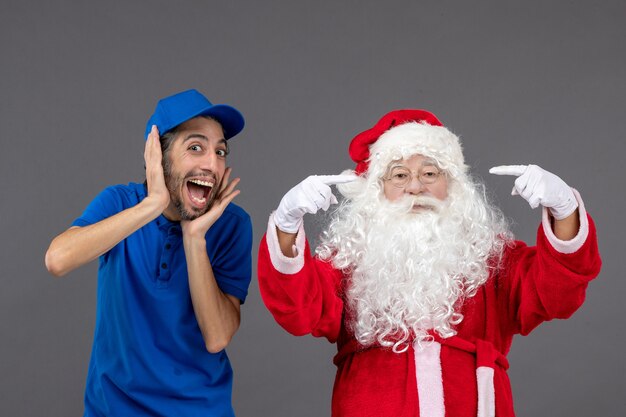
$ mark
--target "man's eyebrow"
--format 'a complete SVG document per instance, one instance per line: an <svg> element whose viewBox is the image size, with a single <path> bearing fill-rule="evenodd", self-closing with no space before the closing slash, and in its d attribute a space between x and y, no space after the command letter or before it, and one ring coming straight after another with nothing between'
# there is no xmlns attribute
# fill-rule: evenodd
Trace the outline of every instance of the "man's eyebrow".
<svg viewBox="0 0 626 417"><path fill-rule="evenodd" d="M186 136L183 141L184 142L188 141L192 139L200 139L206 141L208 141L208 139L206 136L199 134L191 134L187 136Z"/></svg>
<svg viewBox="0 0 626 417"><path fill-rule="evenodd" d="M206 136L199 134L191 134L184 138L183 143L188 141L192 139L200 139L208 142L209 140ZM218 140L218 144L226 144L226 139L223 138Z"/></svg>

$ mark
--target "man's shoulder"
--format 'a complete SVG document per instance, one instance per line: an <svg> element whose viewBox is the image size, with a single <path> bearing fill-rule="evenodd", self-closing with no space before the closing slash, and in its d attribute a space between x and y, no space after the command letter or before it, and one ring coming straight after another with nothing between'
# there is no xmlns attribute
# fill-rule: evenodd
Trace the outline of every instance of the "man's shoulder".
<svg viewBox="0 0 626 417"><path fill-rule="evenodd" d="M249 214L242 208L230 202L218 220L207 232L207 238L212 241L216 242L220 241L224 242L234 238L237 239L242 239L244 236L246 240L251 239L252 231L252 223Z"/></svg>
<svg viewBox="0 0 626 417"><path fill-rule="evenodd" d="M250 217L248 213L241 207L233 203L229 203L224 211L223 215L225 215L232 218L232 220L242 222L250 222Z"/></svg>
<svg viewBox="0 0 626 417"><path fill-rule="evenodd" d="M117 184L111 185L105 188L105 190L110 190L114 192L128 194L133 194L140 195L144 196L146 194L145 185L141 183L130 182L126 184Z"/></svg>
<svg viewBox="0 0 626 417"><path fill-rule="evenodd" d="M135 204L140 201L146 196L146 192L144 184L130 182L127 184L119 184L111 185L105 188L102 192L102 194L113 196L116 196L124 201L127 201Z"/></svg>
<svg viewBox="0 0 626 417"><path fill-rule="evenodd" d="M143 184L130 183L125 185L121 184L108 186L101 191L89 204L80 217L74 220L72 225L81 227L93 224L138 204L145 196Z"/></svg>

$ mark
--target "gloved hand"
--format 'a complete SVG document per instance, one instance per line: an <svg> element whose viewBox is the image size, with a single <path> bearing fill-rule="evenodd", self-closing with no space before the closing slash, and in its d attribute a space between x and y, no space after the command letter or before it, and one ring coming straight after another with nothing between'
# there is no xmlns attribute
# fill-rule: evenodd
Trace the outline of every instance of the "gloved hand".
<svg viewBox="0 0 626 417"><path fill-rule="evenodd" d="M535 208L541 205L548 208L553 216L558 220L562 220L572 214L578 208L578 203L571 188L559 177L535 165L507 165L490 168L489 173L499 175L514 175L519 177L515 180L515 185L512 192L512 196L518 194L528 201L531 207Z"/></svg>
<svg viewBox="0 0 626 417"><path fill-rule="evenodd" d="M329 208L331 204L336 204L337 200L332 193L330 186L331 185L353 181L358 177L355 175L314 175L308 177L285 194L274 214L274 221L277 227L282 231L288 233L297 233L302 223L304 214L307 213L314 214L320 209L325 211Z"/></svg>

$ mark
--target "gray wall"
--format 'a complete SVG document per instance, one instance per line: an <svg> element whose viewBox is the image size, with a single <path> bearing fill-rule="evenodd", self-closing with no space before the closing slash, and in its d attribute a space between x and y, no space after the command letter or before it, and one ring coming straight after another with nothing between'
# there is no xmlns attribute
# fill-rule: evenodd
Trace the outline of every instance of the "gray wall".
<svg viewBox="0 0 626 417"><path fill-rule="evenodd" d="M350 139L392 108L428 108L463 139L467 159L513 222L518 238L533 242L540 215L518 197L510 197L511 179L488 176L488 168L497 164L536 163L556 173L580 191L597 224L605 268L590 286L586 304L569 320L544 324L528 337L518 337L508 358L518 416L621 416L626 413L624 348L625 282L619 262L623 234L626 76L626 3L622 1L416 1L179 1L0 1L0 119L2 196L0 200L2 287L0 294L0 416L80 416L95 315L96 264L92 263L59 280L48 276L42 259L51 238L63 231L105 185L143 180L143 128L158 98L186 88L199 88L215 102L227 102L241 109L247 120L247 130L233 141L231 164L242 181L236 202L251 213L257 243L265 229L267 216L288 189L309 174L336 173L353 166L346 151ZM243 312L243 324L229 350L235 371L234 403L239 416L329 416L334 369L331 360L335 346L311 337L294 338L279 328L261 303L255 276ZM320 230L314 219L306 220L311 231Z"/></svg>

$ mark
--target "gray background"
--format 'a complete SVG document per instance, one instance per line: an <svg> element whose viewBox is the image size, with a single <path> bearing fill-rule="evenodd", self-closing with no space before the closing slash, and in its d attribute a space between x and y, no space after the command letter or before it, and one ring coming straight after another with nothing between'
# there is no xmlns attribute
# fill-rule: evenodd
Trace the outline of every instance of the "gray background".
<svg viewBox="0 0 626 417"><path fill-rule="evenodd" d="M266 2L150 1L0 1L0 111L2 195L0 205L2 288L0 295L0 416L76 416L82 414L82 397L93 332L95 311L96 263L92 263L59 280L47 275L42 259L51 238L65 229L105 185L143 180L143 128L158 98L188 88L197 87L214 101L235 104L247 118L247 129L232 142L231 164L242 181L237 202L253 216L256 246L265 228L267 216L287 190L309 174L336 173L353 166L347 154L348 141L392 108L427 108L463 139L467 159L511 220L517 237L533 243L540 214L509 194L513 179L489 176L487 169L497 164L536 163L552 171L580 190L597 223L604 266L599 278L590 285L586 304L568 321L546 323L528 337L517 337L510 355L511 375L518 416L623 416L626 412L624 347L625 287L620 260L623 238L626 71L626 3L622 1L368 1ZM243 313L243 325L228 350L235 370L234 405L239 416L329 416L335 346L311 337L296 338L280 330L262 304L255 275ZM312 238L320 229L319 219L307 219Z"/></svg>

